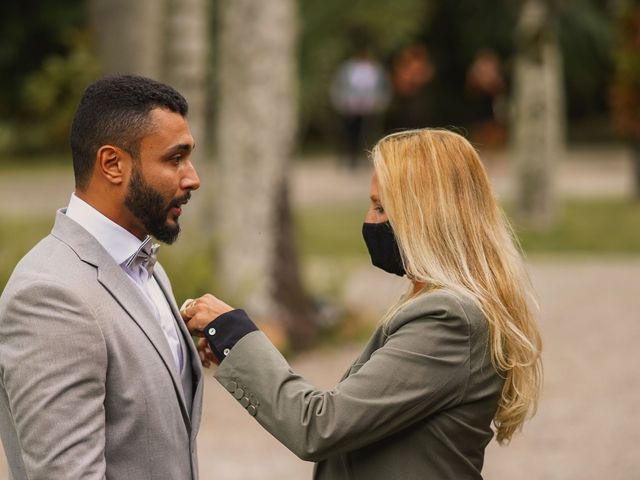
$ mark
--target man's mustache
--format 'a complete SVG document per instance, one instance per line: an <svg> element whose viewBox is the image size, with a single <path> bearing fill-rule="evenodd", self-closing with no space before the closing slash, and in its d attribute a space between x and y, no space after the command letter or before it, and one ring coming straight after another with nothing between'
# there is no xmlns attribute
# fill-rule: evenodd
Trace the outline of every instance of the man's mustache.
<svg viewBox="0 0 640 480"><path fill-rule="evenodd" d="M178 208L182 205L186 204L190 199L191 198L191 194L192 193L188 192L184 195L179 197L174 198L171 202L167 210L169 210L173 208Z"/></svg>

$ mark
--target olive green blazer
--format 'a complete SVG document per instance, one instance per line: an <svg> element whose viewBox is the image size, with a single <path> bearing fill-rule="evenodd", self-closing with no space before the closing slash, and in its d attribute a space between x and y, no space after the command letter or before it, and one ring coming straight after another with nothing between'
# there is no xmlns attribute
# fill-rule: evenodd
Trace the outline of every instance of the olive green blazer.
<svg viewBox="0 0 640 480"><path fill-rule="evenodd" d="M261 331L252 332L239 341L217 369L215 377L261 425L301 459L317 462L313 478L332 480L391 480L480 479L485 447L493 436L491 425L503 383L491 362L486 318L474 302L450 291L438 290L421 296L400 310L387 325L376 330L363 351L333 390L321 391L293 372L287 362Z"/></svg>

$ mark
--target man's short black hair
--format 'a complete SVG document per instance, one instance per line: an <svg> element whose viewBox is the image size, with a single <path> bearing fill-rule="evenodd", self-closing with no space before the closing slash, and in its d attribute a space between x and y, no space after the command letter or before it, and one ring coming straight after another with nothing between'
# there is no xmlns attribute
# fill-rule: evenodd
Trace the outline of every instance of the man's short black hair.
<svg viewBox="0 0 640 480"><path fill-rule="evenodd" d="M151 128L149 112L156 108L164 108L186 117L188 106L185 98L172 87L145 77L129 75L108 75L99 79L87 87L81 99L73 120L70 133L70 141L76 185L79 189L86 187L94 167L97 151L102 145L110 144L123 149L133 157L138 159L140 142Z"/></svg>

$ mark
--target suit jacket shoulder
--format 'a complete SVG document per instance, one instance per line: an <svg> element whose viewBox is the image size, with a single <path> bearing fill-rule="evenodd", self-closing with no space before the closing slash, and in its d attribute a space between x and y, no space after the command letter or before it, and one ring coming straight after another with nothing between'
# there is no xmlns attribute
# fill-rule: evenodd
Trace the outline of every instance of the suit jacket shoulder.
<svg viewBox="0 0 640 480"><path fill-rule="evenodd" d="M456 319L466 322L474 330L483 326L486 322L485 316L477 304L469 295L446 289L438 289L419 296L406 304L397 312L389 322L388 327L389 331L396 330L408 322L423 317L428 317L435 320Z"/></svg>

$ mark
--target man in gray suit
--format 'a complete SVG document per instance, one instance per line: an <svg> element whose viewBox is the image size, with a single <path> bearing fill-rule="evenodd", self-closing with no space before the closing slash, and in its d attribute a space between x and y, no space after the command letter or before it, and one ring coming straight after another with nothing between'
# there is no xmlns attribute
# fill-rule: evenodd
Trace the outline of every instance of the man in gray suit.
<svg viewBox="0 0 640 480"><path fill-rule="evenodd" d="M102 479L197 479L196 436L200 420L203 384L199 356L181 319L165 272L155 261L156 247L149 236L170 244L178 237L181 210L200 180L189 157L195 144L186 121L187 103L177 91L159 82L137 76L106 76L87 87L76 112L70 136L76 185L67 209L58 211L52 232L20 261L0 298L0 433L13 480Z"/></svg>

